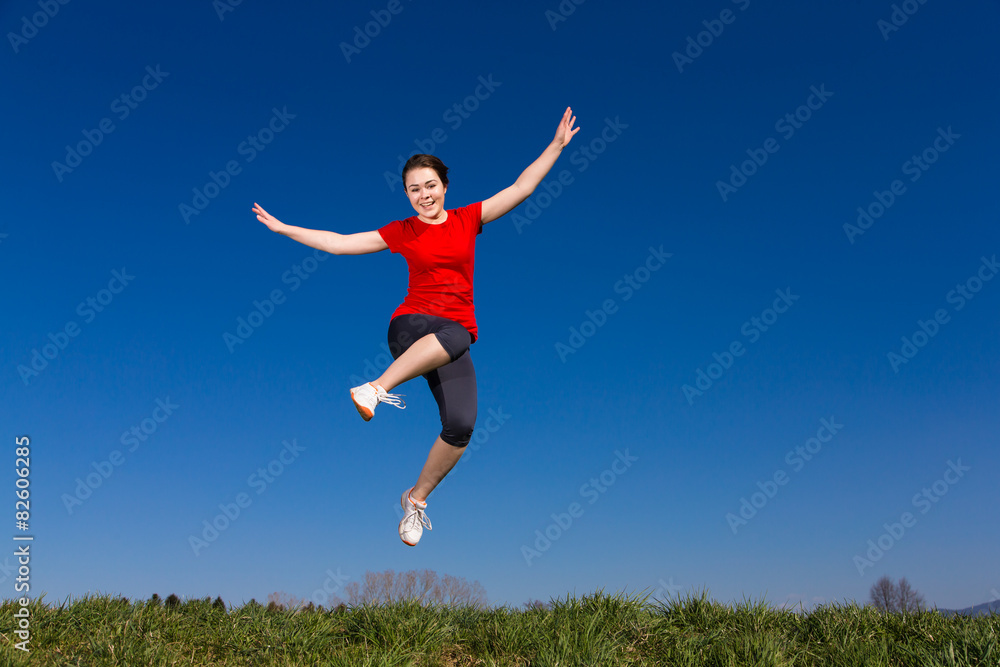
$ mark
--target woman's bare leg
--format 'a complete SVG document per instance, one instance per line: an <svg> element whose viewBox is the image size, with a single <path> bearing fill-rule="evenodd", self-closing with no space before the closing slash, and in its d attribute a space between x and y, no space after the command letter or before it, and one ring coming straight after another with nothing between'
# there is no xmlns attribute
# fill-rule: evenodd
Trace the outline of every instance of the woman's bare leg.
<svg viewBox="0 0 1000 667"><path fill-rule="evenodd" d="M422 337L415 342L388 367L380 377L371 383L375 385L381 385L387 392L409 380L441 367L451 362L450 356L438 340L435 334L431 333Z"/></svg>
<svg viewBox="0 0 1000 667"><path fill-rule="evenodd" d="M425 501L427 497L439 484L458 462L466 448L462 447L456 447L445 442L438 436L431 449L426 462L416 484L411 493L411 499L418 501Z"/></svg>

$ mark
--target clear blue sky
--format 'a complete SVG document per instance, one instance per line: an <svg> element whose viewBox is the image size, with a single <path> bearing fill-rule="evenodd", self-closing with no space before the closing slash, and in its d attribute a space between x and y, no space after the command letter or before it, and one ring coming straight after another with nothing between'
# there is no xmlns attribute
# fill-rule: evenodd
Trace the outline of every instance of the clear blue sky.
<svg viewBox="0 0 1000 667"><path fill-rule="evenodd" d="M496 605L604 590L708 592L722 602L763 597L778 605L864 599L878 576L905 577L934 605L958 608L987 601L1000 590L995 519L1000 398L998 178L997 2L903 4L913 13L893 15L892 2L770 6L753 0L672 3L425 3L407 0L292 9L255 4L66 3L50 18L38 2L3 2L4 214L0 219L3 307L0 421L12 498L15 435L31 435L32 592L54 601L96 590L134 597L219 595L235 604L279 590L302 598L377 570L431 569L481 582ZM381 357L389 317L406 292L406 261L390 253L316 260L311 249L268 231L249 211L255 200L286 223L345 232L369 231L413 212L393 178L403 157L422 148L451 166L448 208L483 200L508 185L546 147L567 104L581 129L532 201L487 227L477 243L476 301L481 339L471 348L480 383L477 446L429 499L434 529L412 550L396 536L398 494L413 483L440 425L434 400L422 379L404 386L406 412L383 406L369 424L358 418L347 391ZM0 590L14 596L9 556Z"/></svg>

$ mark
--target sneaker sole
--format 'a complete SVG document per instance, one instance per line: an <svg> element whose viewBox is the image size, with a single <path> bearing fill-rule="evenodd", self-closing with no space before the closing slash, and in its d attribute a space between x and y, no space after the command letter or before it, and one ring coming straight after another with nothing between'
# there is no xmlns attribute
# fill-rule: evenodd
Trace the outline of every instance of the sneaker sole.
<svg viewBox="0 0 1000 667"><path fill-rule="evenodd" d="M352 390L351 395L352 400L358 412L361 416L366 422L371 420L373 416L373 412L367 408L361 405L354 399L354 394Z"/></svg>

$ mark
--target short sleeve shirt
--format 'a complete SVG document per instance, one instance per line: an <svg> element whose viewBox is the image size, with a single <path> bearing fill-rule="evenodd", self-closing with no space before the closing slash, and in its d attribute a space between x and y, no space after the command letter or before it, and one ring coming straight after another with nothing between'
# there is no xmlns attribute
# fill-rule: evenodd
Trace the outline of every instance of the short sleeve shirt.
<svg viewBox="0 0 1000 667"><path fill-rule="evenodd" d="M407 296L391 317L404 314L423 314L447 318L465 326L469 331L474 343L478 336L473 298L474 254L476 237L482 232L481 202L449 211L447 219L441 224L426 224L416 216L391 222L378 230L391 252L400 254L406 259L409 270L409 283Z"/></svg>

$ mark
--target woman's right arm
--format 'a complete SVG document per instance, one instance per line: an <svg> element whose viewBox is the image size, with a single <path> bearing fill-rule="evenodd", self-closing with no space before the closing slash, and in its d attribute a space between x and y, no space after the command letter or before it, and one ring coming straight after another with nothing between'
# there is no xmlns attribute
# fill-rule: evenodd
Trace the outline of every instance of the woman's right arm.
<svg viewBox="0 0 1000 667"><path fill-rule="evenodd" d="M272 231L285 235L294 240L314 248L336 255L353 255L373 253L389 249L381 235L377 230L345 235L323 230L316 230L288 225L275 218L255 203L253 210L257 215L258 220L265 224Z"/></svg>

